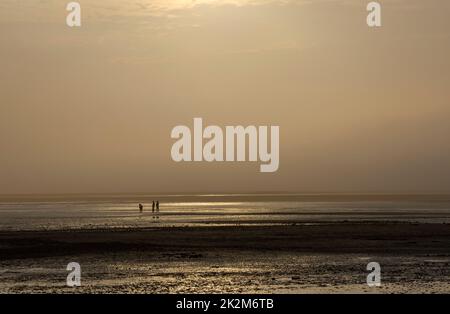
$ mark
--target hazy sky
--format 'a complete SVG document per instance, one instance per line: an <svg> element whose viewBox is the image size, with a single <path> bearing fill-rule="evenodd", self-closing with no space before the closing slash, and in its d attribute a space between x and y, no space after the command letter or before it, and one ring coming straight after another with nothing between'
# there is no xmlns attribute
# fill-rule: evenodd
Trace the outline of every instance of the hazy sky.
<svg viewBox="0 0 450 314"><path fill-rule="evenodd" d="M450 192L450 0L383 0L382 28L371 29L366 26L366 0L136 0L82 0L82 27L77 29L65 26L67 0L0 0L0 194L18 193L191 192L311 191L364 192ZM181 124L192 125L193 117L202 117L205 124L228 125L280 125L280 169L274 173L259 173L259 163L174 163L170 157L172 127Z"/></svg>

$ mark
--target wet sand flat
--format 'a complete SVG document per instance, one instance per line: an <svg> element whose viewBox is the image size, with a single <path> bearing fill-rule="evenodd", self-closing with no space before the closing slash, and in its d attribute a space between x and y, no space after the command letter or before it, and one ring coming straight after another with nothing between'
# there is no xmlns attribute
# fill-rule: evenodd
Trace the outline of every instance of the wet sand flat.
<svg viewBox="0 0 450 314"><path fill-rule="evenodd" d="M30 292L151 293L205 292L269 293L350 292L384 293L395 292L450 292L450 224L432 224L353 222L294 225L173 227L134 229L109 229L65 231L28 231L0 232L0 292ZM82 286L74 289L65 287L66 265L72 261L80 263L82 270ZM382 287L371 288L366 285L366 265L371 261L379 262L382 268Z"/></svg>

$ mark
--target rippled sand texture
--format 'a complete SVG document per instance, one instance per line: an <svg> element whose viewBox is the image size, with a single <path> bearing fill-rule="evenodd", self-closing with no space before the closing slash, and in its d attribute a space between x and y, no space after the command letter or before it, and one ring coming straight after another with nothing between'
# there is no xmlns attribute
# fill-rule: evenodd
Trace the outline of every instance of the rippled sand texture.
<svg viewBox="0 0 450 314"><path fill-rule="evenodd" d="M415 293L450 292L450 224L421 224L340 223L334 224L294 226L200 227L105 230L30 232L0 232L0 292L5 293L171 293L205 292L222 293L312 293L316 292L333 293ZM382 286L373 288L366 286L366 264L374 260L382 265ZM73 261L82 264L82 286L75 288L66 287L66 265Z"/></svg>
<svg viewBox="0 0 450 314"><path fill-rule="evenodd" d="M65 286L66 275L65 264L72 259L67 257L20 260L6 264L2 262L0 291L12 293L196 293L313 293L317 292L332 293L415 293L450 292L450 258L431 259L426 257L382 256L367 256L355 254L323 255L308 255L289 253L263 253L226 251L220 254L188 252L156 253L130 252L119 256L115 254L82 256L77 258L82 266L82 287L70 288ZM382 266L382 285L378 287L370 287L365 284L367 272L365 268L368 261L378 261Z"/></svg>

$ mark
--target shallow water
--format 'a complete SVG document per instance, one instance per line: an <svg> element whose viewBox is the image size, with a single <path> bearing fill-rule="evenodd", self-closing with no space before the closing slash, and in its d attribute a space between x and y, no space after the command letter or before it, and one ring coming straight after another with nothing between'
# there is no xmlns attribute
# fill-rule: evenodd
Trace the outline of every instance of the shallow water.
<svg viewBox="0 0 450 314"><path fill-rule="evenodd" d="M62 197L48 200L40 199L0 199L0 230L46 230L92 228L120 228L197 225L262 224L317 223L344 221L400 221L434 223L450 223L450 201L445 198L424 198L410 197L363 200L358 196L348 197L344 200L330 200L325 195L322 202L320 196L312 200L301 200L306 197L291 195L269 197L268 195L261 196L255 195L248 197L242 195L198 196L184 196L157 196L161 201L159 218L154 217L151 211L150 196L106 196L99 198L80 197L65 202ZM140 214L137 206L140 201L145 205L144 212Z"/></svg>

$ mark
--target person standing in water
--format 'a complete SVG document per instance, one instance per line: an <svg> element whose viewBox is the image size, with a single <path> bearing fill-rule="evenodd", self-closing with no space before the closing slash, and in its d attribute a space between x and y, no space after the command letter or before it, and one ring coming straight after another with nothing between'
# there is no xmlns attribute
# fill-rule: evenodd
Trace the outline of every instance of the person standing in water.
<svg viewBox="0 0 450 314"><path fill-rule="evenodd" d="M155 212L155 201L152 201L152 210L153 218L155 218L154 214Z"/></svg>
<svg viewBox="0 0 450 314"><path fill-rule="evenodd" d="M157 217L159 220L159 201L156 201L156 207Z"/></svg>
<svg viewBox="0 0 450 314"><path fill-rule="evenodd" d="M141 214L143 211L143 206L140 202L139 206L139 210Z"/></svg>

